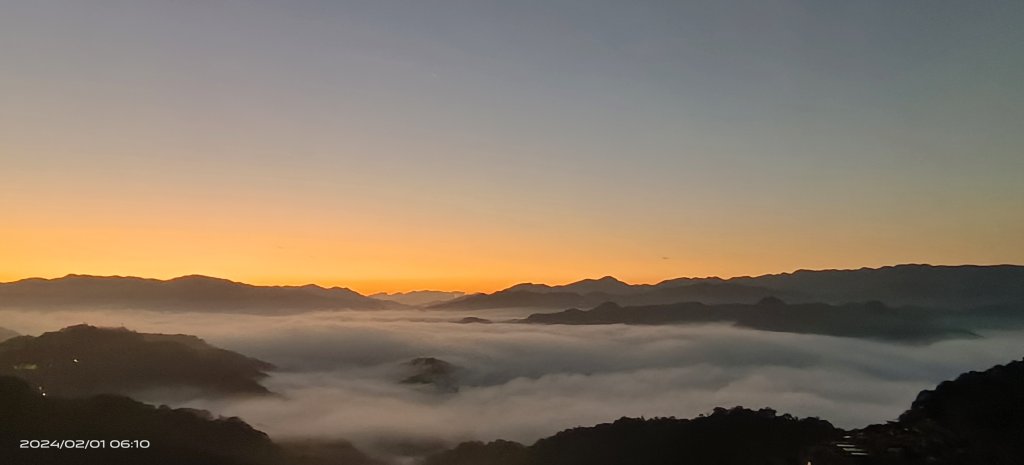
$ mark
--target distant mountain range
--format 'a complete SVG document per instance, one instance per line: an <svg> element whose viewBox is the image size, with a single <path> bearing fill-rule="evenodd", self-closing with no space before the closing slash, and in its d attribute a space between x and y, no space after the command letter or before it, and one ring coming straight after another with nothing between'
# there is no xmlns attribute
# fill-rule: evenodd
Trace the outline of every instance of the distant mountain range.
<svg viewBox="0 0 1024 465"><path fill-rule="evenodd" d="M519 284L495 293L464 295L459 292L423 291L365 296L343 287L297 286L258 286L210 277L194 275L165 280L132 277L72 275L54 279L33 278L0 284L0 309L144 309L168 311L227 312L262 314L283 314L319 310L347 309L366 310L417 308L460 310L523 307L559 309L592 307L608 301L627 306L657 305L685 302L700 302L708 304L743 303L752 304L769 295L793 303L818 302L836 304L855 302L880 301L893 306L913 306L934 308L1019 307L1024 303L1024 266L1007 265L973 266L899 265L874 269L801 271L753 277L721 278L677 278L654 284L628 284L609 276L598 279L588 279L565 285Z"/></svg>
<svg viewBox="0 0 1024 465"><path fill-rule="evenodd" d="M370 295L371 298L382 300L391 301L411 306L427 306L447 301L464 296L466 293L459 291L443 291L422 290L408 292L388 293L382 292Z"/></svg>
<svg viewBox="0 0 1024 465"><path fill-rule="evenodd" d="M879 339L913 342L923 342L949 338L978 337L970 331L944 320L945 312L912 307L890 307L880 302L854 303L835 305L818 303L788 304L776 298L768 297L755 304L722 304L710 305L697 302L627 307L608 302L586 311L575 308L553 313L534 313L519 323L585 325L616 324L649 325L722 322L759 330ZM1017 323L1024 323L1024 313L1017 317ZM962 319L960 323L970 322Z"/></svg>
<svg viewBox="0 0 1024 465"><path fill-rule="evenodd" d="M0 342L0 375L16 376L29 382L41 392L59 396L86 396L98 394L116 394L133 395L151 390L161 390L172 396L177 392L184 396L266 395L271 393L259 383L273 366L266 362L212 346L194 336L138 333L121 328L101 328L85 325L77 325L37 336L19 336Z"/></svg>
<svg viewBox="0 0 1024 465"><path fill-rule="evenodd" d="M820 302L835 304L854 302L881 301L894 306L915 306L935 308L970 308L986 306L1018 306L1024 303L1024 266L1009 265L975 266L898 265L874 269L801 271L752 277L723 278L677 278L654 284L631 285L609 276L556 286L529 283L521 284L490 294L474 294L430 306L435 309L476 310L491 308L526 307L550 308L591 307L604 302L614 302L621 305L658 305L691 301L707 303L754 303L764 297L773 296L794 303Z"/></svg>
<svg viewBox="0 0 1024 465"><path fill-rule="evenodd" d="M51 279L32 278L8 283L0 283L0 309L64 309L68 308L85 309L144 309L168 311L235 312L242 313L275 314L336 309L362 309L371 310L402 307L401 304L369 298L346 288L337 287L325 288L316 285L294 286L257 286L216 278L194 275L165 280L130 277L107 277L80 275L69 275L61 278Z"/></svg>
<svg viewBox="0 0 1024 465"><path fill-rule="evenodd" d="M491 294L476 294L429 306L433 309L466 310L480 310L492 308L504 308L523 307L548 308L591 307L608 301L624 305L650 305L683 302L726 303L753 303L766 296L780 295L792 298L797 296L793 293L779 291L762 287L739 284L710 282L706 283L699 282L671 287L650 287L621 294L598 291L583 293L559 290L546 290L536 291L526 290L520 285ZM603 278L599 281L615 280L613 278Z"/></svg>
<svg viewBox="0 0 1024 465"><path fill-rule="evenodd" d="M427 458L424 465L615 465L624 464L673 465L681 463L732 465L764 464L867 465L981 464L992 465L1018 465L1024 454L1024 372L1024 361L1016 361L978 373L972 372L942 383L933 391L923 391L898 421L847 432L836 428L826 421L813 418L799 419L767 409L757 410L716 408L712 414L692 419L659 418L647 419L624 418L611 423L565 430L528 446L509 441L469 442Z"/></svg>

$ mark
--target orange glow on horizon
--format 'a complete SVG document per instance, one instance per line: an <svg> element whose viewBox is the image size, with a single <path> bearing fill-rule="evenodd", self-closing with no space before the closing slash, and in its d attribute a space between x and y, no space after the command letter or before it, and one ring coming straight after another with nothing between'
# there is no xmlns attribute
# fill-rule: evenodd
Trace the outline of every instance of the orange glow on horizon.
<svg viewBox="0 0 1024 465"><path fill-rule="evenodd" d="M808 229L805 218L787 218L772 210L753 210L742 215L728 215L717 209L687 215L642 214L642 208L658 207L638 205L617 216L603 211L566 213L557 206L518 211L491 206L477 210L433 206L429 213L408 197L383 197L372 203L307 196L301 199L272 191L253 191L243 194L184 191L166 186L147 186L145 192L121 191L111 186L77 189L72 180L19 198L14 190L0 235L0 281L11 281L31 277L56 278L67 274L124 275L166 279L194 273L262 285L318 285L347 287L363 294L430 289L489 293L522 282L557 284L610 275L629 283L653 283L677 277L761 275L807 269L876 267L904 263L987 264L1024 262L1024 248L1003 246L1018 243L1022 226L1010 218L1003 227L987 227L983 221L955 221L944 216L911 218L876 215L870 221L844 212L814 212L814 229ZM1001 212L994 207L970 210L973 216L995 215Z"/></svg>

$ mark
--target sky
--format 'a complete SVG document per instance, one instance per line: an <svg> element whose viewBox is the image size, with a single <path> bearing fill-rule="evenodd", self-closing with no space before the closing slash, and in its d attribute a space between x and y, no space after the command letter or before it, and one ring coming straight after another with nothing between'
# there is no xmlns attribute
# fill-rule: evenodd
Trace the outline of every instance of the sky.
<svg viewBox="0 0 1024 465"><path fill-rule="evenodd" d="M365 293L430 288L490 291L523 281L556 283L609 274L631 282L653 282L677 276L752 275L806 268L851 268L902 263L1024 263L1024 3L1017 1L528 1L113 1L0 1L0 281L76 273L167 278L196 272L255 283L344 285Z"/></svg>

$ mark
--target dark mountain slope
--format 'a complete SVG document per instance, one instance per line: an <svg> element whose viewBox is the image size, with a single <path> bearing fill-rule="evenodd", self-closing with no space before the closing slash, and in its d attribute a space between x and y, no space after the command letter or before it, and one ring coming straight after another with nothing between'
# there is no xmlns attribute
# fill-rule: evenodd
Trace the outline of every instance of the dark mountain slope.
<svg viewBox="0 0 1024 465"><path fill-rule="evenodd" d="M960 465L1018 465L1024 455L1024 387L1024 361L1015 361L1005 365L1000 365L981 372L968 372L951 381L944 381L933 390L922 391L909 409L896 421L852 431L840 440L809 449L803 462L809 461L816 465L840 465L861 464L884 465L916 465L937 464Z"/></svg>
<svg viewBox="0 0 1024 465"><path fill-rule="evenodd" d="M340 465L379 465L343 441L275 444L264 434L237 418L215 418L205 411L152 406L119 396L100 396L89 398L59 398L44 396L20 379L0 376L0 463L7 465ZM104 447L89 449L65 448L65 439L76 440L104 440ZM61 448L21 448L22 440L61 441ZM132 448L112 447L111 440L127 440L127 444ZM141 440L148 441L147 448L138 447Z"/></svg>
<svg viewBox="0 0 1024 465"><path fill-rule="evenodd" d="M9 377L0 377L0 447L4 463L41 465L50 464L128 464L177 465L186 463L195 465L274 464L270 458L280 453L267 436L237 419L213 419L204 412L182 409L157 408L122 397L104 396L86 399L62 399L42 396L23 381ZM149 449L114 449L109 446L96 450L36 450L19 448L21 439L56 440L60 439L149 440Z"/></svg>
<svg viewBox="0 0 1024 465"><path fill-rule="evenodd" d="M782 291L798 292L813 300L831 302L842 302L880 300L892 305L909 305L945 308L961 308L1024 302L1024 266L1005 265L985 266L964 265L960 266L898 265L875 269L865 268L854 270L802 270L791 273L729 279L729 282L761 286Z"/></svg>
<svg viewBox="0 0 1024 465"><path fill-rule="evenodd" d="M990 438L1002 436L1013 436L1024 439L1024 360L1018 360L979 372L973 371L960 375L954 380L941 382L935 389L921 392L912 404L911 408L900 417L900 423L913 424L924 419L929 419L954 431L970 435L977 438ZM1024 458L1024 443L1017 443L1018 449Z"/></svg>
<svg viewBox="0 0 1024 465"><path fill-rule="evenodd" d="M797 419L788 415L779 416L770 408L757 411L735 408L730 410L717 408L712 415L691 419L660 418L646 419L623 418L612 423L566 430L527 446L505 441L497 441L485 444L477 442L465 443L427 459L425 465L474 465L479 464L508 465L613 465L626 464L665 465L683 463L728 465L789 464L796 463L802 449L840 436L841 432L825 421L814 419Z"/></svg>
<svg viewBox="0 0 1024 465"><path fill-rule="evenodd" d="M80 324L36 337L19 336L0 343L0 375L16 376L42 388L48 395L69 396L84 396L96 394L131 394L153 389L181 391L183 395L221 396L226 395L264 395L270 393L259 382L273 366L265 362L211 346L195 336L136 333L125 329L99 328Z"/></svg>

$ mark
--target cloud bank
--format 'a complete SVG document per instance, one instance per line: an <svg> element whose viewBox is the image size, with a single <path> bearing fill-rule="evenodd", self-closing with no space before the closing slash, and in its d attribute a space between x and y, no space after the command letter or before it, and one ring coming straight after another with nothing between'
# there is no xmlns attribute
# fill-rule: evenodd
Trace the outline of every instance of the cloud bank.
<svg viewBox="0 0 1024 465"><path fill-rule="evenodd" d="M488 325L450 323L465 314L429 312L328 312L280 317L111 311L39 313L0 311L2 325L29 335L81 322L128 327L139 331L195 334L216 345L266 360L280 367L266 384L281 397L268 399L198 400L186 404L225 415L237 415L275 437L347 438L366 451L389 455L415 454L430 448L470 439L489 440L500 438L529 442L568 427L609 421L622 416L696 416L718 406L770 407L800 416L819 416L841 427L856 427L892 419L908 406L919 391L963 372L1021 358L1021 332L988 332L978 339L948 340L926 345L904 345L848 338L755 331L723 325L654 326L546 326L497 323ZM425 386L399 385L403 361L422 356L437 357L461 367L458 393L442 393Z"/></svg>

